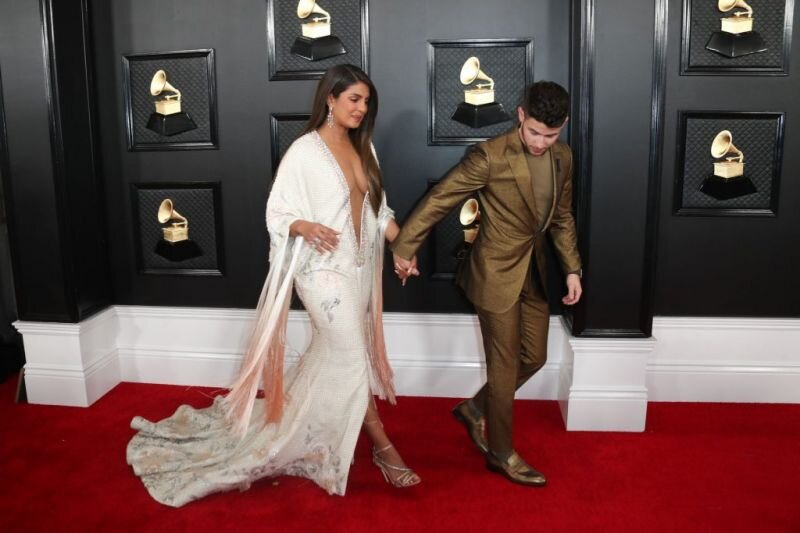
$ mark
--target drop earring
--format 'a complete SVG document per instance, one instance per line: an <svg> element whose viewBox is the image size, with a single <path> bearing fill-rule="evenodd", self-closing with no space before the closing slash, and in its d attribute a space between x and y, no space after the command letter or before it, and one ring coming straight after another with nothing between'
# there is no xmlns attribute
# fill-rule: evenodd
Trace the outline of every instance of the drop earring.
<svg viewBox="0 0 800 533"><path fill-rule="evenodd" d="M330 107L327 116L327 124L328 128L333 128L333 125L334 121L333 116L332 107Z"/></svg>

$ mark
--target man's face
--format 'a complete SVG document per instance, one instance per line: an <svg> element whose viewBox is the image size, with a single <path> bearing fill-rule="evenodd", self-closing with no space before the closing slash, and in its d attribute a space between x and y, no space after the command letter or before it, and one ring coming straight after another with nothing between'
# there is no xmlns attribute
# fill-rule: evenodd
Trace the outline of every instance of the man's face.
<svg viewBox="0 0 800 533"><path fill-rule="evenodd" d="M567 119L558 127L552 128L539 121L532 117L526 115L522 107L518 107L518 116L520 123L520 138L531 154L535 156L541 156L556 142L562 130L567 123Z"/></svg>

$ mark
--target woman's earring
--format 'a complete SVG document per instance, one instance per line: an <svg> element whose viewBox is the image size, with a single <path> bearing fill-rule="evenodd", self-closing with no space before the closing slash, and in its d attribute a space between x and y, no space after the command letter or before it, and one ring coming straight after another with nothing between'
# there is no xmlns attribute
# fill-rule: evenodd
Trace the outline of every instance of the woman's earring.
<svg viewBox="0 0 800 533"><path fill-rule="evenodd" d="M327 116L327 126L332 129L334 121L333 116L332 107L330 107Z"/></svg>

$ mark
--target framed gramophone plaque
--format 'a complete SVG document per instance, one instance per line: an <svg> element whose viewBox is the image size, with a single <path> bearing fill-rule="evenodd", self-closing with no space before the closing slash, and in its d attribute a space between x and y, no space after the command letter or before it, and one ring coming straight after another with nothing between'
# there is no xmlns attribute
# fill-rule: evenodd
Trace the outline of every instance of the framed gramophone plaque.
<svg viewBox="0 0 800 533"><path fill-rule="evenodd" d="M308 113L276 113L270 115L270 137L272 168L273 174L276 172L281 159L294 140L301 136L310 116Z"/></svg>
<svg viewBox="0 0 800 533"><path fill-rule="evenodd" d="M138 273L145 274L222 276L224 272L222 218L219 182L191 182L187 183L132 183L133 216Z"/></svg>
<svg viewBox="0 0 800 533"><path fill-rule="evenodd" d="M516 120L516 109L520 102L525 88L533 81L533 42L529 39L490 39L486 40L429 40L428 55L429 109L428 118L428 145L464 145L484 140L502 133L512 127Z"/></svg>
<svg viewBox="0 0 800 533"><path fill-rule="evenodd" d="M791 42L794 0L683 0L683 31L681 49L681 75L787 75Z"/></svg>
<svg viewBox="0 0 800 533"><path fill-rule="evenodd" d="M267 27L269 74L271 80L319 79L326 69L337 64L348 63L356 65L368 73L368 53L369 45L367 0L267 0Z"/></svg>
<svg viewBox="0 0 800 533"><path fill-rule="evenodd" d="M127 141L129 151L212 149L218 148L214 51L210 49L123 56L123 78Z"/></svg>
<svg viewBox="0 0 800 533"><path fill-rule="evenodd" d="M680 111L678 118L679 127L673 209L675 215L714 216L775 216L777 212L784 137L784 112L698 112Z"/></svg>

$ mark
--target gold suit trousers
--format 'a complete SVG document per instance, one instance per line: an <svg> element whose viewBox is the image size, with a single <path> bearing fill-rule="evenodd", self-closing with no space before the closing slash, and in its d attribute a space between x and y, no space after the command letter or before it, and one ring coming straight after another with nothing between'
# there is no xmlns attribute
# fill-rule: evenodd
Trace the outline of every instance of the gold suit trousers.
<svg viewBox="0 0 800 533"><path fill-rule="evenodd" d="M547 354L547 341L549 325L549 306L537 275L536 268L532 266L532 272L527 275L521 293L512 307L506 311L498 313L475 307L479 318L485 352L487 381L473 398L473 403L486 417L489 450L500 455L513 449L512 436L513 401L516 390L545 365Z"/></svg>

